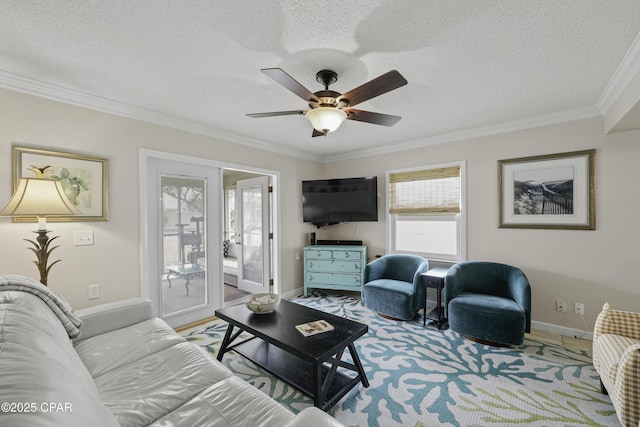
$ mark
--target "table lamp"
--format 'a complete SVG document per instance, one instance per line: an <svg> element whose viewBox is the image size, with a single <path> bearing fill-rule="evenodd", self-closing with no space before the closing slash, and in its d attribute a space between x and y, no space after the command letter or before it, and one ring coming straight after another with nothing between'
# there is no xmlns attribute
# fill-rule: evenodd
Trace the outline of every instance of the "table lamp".
<svg viewBox="0 0 640 427"><path fill-rule="evenodd" d="M28 239L23 239L34 245L35 249L29 248L37 257L35 263L40 273L40 282L46 286L48 273L53 265L61 260L57 260L47 266L50 253L58 246L49 248L51 242L60 236L50 238L46 235L50 232L46 228L46 216L60 216L77 215L82 213L67 199L60 181L37 178L21 178L17 189L6 207L0 212L1 216L38 216L38 226L36 242Z"/></svg>

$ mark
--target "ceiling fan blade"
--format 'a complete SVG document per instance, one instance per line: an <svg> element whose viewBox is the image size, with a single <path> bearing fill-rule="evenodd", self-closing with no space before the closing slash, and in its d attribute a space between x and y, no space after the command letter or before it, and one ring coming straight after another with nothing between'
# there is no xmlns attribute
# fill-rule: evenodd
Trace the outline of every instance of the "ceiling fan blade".
<svg viewBox="0 0 640 427"><path fill-rule="evenodd" d="M378 113L360 110L350 109L346 111L347 115L347 119L369 123L379 125L391 127L401 120L401 117L392 115Z"/></svg>
<svg viewBox="0 0 640 427"><path fill-rule="evenodd" d="M325 136L326 136L326 134L317 130L314 128L312 133L312 137Z"/></svg>
<svg viewBox="0 0 640 427"><path fill-rule="evenodd" d="M270 112L260 113L254 113L246 114L248 117L255 118L271 117L289 115L304 115L306 111L302 110L293 110L289 111Z"/></svg>
<svg viewBox="0 0 640 427"><path fill-rule="evenodd" d="M396 70L392 70L344 94L338 98L338 101L347 100L349 106L354 106L360 103L378 96L403 86L409 82Z"/></svg>
<svg viewBox="0 0 640 427"><path fill-rule="evenodd" d="M313 93L303 86L283 70L279 68L267 68L260 71L307 102L318 102L317 97Z"/></svg>

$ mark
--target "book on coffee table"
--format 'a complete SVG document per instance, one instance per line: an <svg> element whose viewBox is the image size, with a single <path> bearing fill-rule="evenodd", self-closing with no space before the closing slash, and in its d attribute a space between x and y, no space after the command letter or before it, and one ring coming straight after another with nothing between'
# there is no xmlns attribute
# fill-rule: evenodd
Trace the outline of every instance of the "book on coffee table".
<svg viewBox="0 0 640 427"><path fill-rule="evenodd" d="M315 321L297 325L295 326L297 330L305 336L305 337L314 335L325 332L331 331L335 328L325 320L318 320Z"/></svg>

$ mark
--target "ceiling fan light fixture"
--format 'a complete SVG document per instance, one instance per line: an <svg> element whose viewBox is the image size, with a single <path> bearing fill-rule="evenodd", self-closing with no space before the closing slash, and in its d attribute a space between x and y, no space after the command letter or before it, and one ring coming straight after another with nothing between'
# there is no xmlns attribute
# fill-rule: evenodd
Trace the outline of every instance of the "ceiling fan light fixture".
<svg viewBox="0 0 640 427"><path fill-rule="evenodd" d="M312 125L316 130L325 134L334 131L339 128L342 123L347 119L347 115L343 110L333 107L318 107L308 111L305 115Z"/></svg>

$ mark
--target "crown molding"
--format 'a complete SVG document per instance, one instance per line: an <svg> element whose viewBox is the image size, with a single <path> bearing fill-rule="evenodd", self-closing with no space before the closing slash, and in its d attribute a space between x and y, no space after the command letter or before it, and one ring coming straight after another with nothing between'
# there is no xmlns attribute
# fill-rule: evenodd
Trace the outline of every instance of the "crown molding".
<svg viewBox="0 0 640 427"><path fill-rule="evenodd" d="M132 119L214 138L292 157L325 163L391 153L433 145L504 133L598 116L602 116L602 110L596 106L587 107L494 124L460 130L408 141L390 146L351 151L334 155L321 156L300 150L289 149L269 144L178 117L161 113L51 84L0 71L0 87L39 97ZM640 65L637 54L633 66ZM640 52L640 42L633 51Z"/></svg>
<svg viewBox="0 0 640 427"><path fill-rule="evenodd" d="M244 136L214 128L197 122L119 102L74 90L12 74L4 71L0 71L0 87L34 96L119 116L214 138L280 154L314 161L323 162L323 157L299 150L288 149L248 138Z"/></svg>
<svg viewBox="0 0 640 427"><path fill-rule="evenodd" d="M376 147L368 149L352 151L324 157L324 163L360 158L370 156L386 154L440 144L517 131L561 123L602 116L601 110L594 106L580 108L515 120L470 128L436 135L409 141L384 147Z"/></svg>
<svg viewBox="0 0 640 427"><path fill-rule="evenodd" d="M605 115L613 105L620 97L629 84L640 72L640 32L634 39L622 60L604 90L597 102L596 105Z"/></svg>

